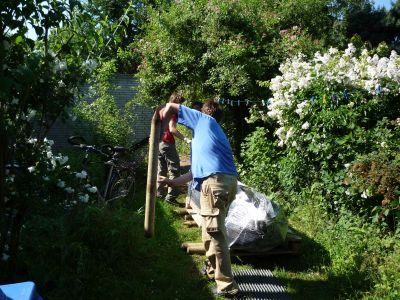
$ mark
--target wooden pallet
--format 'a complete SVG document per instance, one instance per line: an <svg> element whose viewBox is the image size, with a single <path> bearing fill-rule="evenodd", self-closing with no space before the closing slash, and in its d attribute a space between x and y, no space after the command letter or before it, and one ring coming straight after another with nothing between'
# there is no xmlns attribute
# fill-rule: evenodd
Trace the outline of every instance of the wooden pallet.
<svg viewBox="0 0 400 300"><path fill-rule="evenodd" d="M283 244L272 249L261 251L249 250L245 248L239 249L232 248L230 252L232 256L258 256L281 255L299 255L301 251L301 247L302 241L301 237L298 236L291 232L288 232L286 240ZM190 242L186 242L181 245L181 249L185 251L188 254L197 254L201 255L206 253L202 243Z"/></svg>
<svg viewBox="0 0 400 300"><path fill-rule="evenodd" d="M239 256L282 255L299 255L301 251L302 238L289 229L285 242L281 245L269 250L261 251L250 250L245 248L237 249L231 249L231 256ZM188 208L179 208L174 211L179 215L182 216L186 219L183 224L188 227L195 227L193 226L201 227L202 218L199 213L200 209L197 207L193 207L194 203L192 201L192 207ZM186 242L181 245L181 248L189 254L205 254L205 250L203 244L201 243Z"/></svg>

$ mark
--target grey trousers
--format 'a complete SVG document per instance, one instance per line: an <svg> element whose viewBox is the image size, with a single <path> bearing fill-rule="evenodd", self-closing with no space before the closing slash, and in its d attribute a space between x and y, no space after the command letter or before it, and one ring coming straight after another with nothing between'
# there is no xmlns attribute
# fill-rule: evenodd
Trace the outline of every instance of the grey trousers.
<svg viewBox="0 0 400 300"><path fill-rule="evenodd" d="M161 142L159 143L158 166L158 175L161 176L168 177L171 179L173 179L180 176L180 163L179 156L177 152L175 144ZM164 198L167 200L174 200L178 197L180 193L180 189L175 187L171 187L167 188L158 185L157 190L157 197Z"/></svg>

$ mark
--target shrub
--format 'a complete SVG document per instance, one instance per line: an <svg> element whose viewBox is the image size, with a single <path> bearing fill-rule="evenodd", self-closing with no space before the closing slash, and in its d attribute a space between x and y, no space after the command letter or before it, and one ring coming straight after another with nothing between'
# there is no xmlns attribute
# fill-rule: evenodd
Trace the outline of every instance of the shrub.
<svg viewBox="0 0 400 300"><path fill-rule="evenodd" d="M344 184L352 184L346 179L353 163L369 153L379 153L383 145L392 151L387 156L388 160L393 159L400 143L397 120L400 110L400 104L398 100L400 81L400 60L396 52L392 51L389 57L381 57L366 50L358 50L351 43L344 52L333 48L322 54L317 52L313 59L307 59L302 55L289 59L280 68L282 74L273 78L269 84L273 97L269 100L268 111L253 105L249 122L271 121L275 119L277 141L268 143L274 145L273 160L263 159L268 174L277 168L273 164L279 164L278 181L272 176L266 185L272 185L271 190L283 189L285 199L295 205L301 198L304 190L313 186L316 193L325 199L326 205L332 212L340 213L342 207L369 216L376 202L372 206L365 202L363 192L355 182L353 187ZM391 191L392 199L398 189L398 182L393 179L385 181L386 195ZM245 143L246 151L256 152L252 147L263 146L257 141L252 144ZM393 178L398 175L396 167L389 167ZM252 165L249 159L244 155L244 166ZM398 206L394 201L393 210Z"/></svg>

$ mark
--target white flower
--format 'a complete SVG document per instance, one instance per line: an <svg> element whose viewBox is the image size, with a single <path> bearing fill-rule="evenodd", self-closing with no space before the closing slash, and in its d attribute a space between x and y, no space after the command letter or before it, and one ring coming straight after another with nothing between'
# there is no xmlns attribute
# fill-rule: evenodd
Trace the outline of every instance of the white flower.
<svg viewBox="0 0 400 300"><path fill-rule="evenodd" d="M76 177L79 178L83 179L87 177L87 172L84 170L83 169L80 173L76 173Z"/></svg>
<svg viewBox="0 0 400 300"><path fill-rule="evenodd" d="M47 151L46 156L48 157L46 158L51 158L53 155L52 151Z"/></svg>
<svg viewBox="0 0 400 300"><path fill-rule="evenodd" d="M344 163L344 166L347 170L349 168L351 164L350 163L346 163L345 165Z"/></svg>
<svg viewBox="0 0 400 300"><path fill-rule="evenodd" d="M35 138L31 138L26 141L31 144L35 144L37 141L37 139Z"/></svg>
<svg viewBox="0 0 400 300"><path fill-rule="evenodd" d="M303 112L304 108L308 103L307 99L306 101L304 101L300 103L297 105L297 109L294 111L301 117L303 116Z"/></svg>
<svg viewBox="0 0 400 300"><path fill-rule="evenodd" d="M68 193L70 194L74 192L75 190L71 187L66 187L64 190Z"/></svg>
<svg viewBox="0 0 400 300"><path fill-rule="evenodd" d="M56 160L61 164L59 165L64 165L68 160L69 159L68 156L64 156L60 155L61 156L56 157ZM81 177L84 178L86 177Z"/></svg>
<svg viewBox="0 0 400 300"><path fill-rule="evenodd" d="M79 198L80 201L84 203L87 203L89 199L89 195L87 194L83 194L85 195L80 195Z"/></svg>
<svg viewBox="0 0 400 300"><path fill-rule="evenodd" d="M97 62L95 60L89 59L84 62L84 66L86 67L88 71L91 71L97 67Z"/></svg>
<svg viewBox="0 0 400 300"><path fill-rule="evenodd" d="M56 60L53 70L56 72L61 71L63 71L67 69L67 67L66 63L62 61Z"/></svg>
<svg viewBox="0 0 400 300"><path fill-rule="evenodd" d="M387 146L386 141L385 143L384 141L380 143L380 146L383 148L387 148Z"/></svg>
<svg viewBox="0 0 400 300"><path fill-rule="evenodd" d="M31 120L35 117L36 113L36 110L30 109L28 111L28 116L27 114L26 118L29 122Z"/></svg>
<svg viewBox="0 0 400 300"><path fill-rule="evenodd" d="M64 88L66 85L61 79L58 83L58 85L60 88Z"/></svg>
<svg viewBox="0 0 400 300"><path fill-rule="evenodd" d="M334 48L331 47L329 50L329 54L334 55L338 53L338 49Z"/></svg>
<svg viewBox="0 0 400 300"><path fill-rule="evenodd" d="M362 198L367 199L368 197L367 193L368 192L364 191L363 192L361 195Z"/></svg>
<svg viewBox="0 0 400 300"><path fill-rule="evenodd" d="M64 181L60 180L59 180L57 184L58 187L63 188L64 188L66 184L65 183Z"/></svg>
<svg viewBox="0 0 400 300"><path fill-rule="evenodd" d="M48 144L49 146L53 146L54 145L54 141L52 140L50 140L45 137L44 140L44 142Z"/></svg>
<svg viewBox="0 0 400 300"><path fill-rule="evenodd" d="M92 193L96 193L97 191L97 187L95 186L91 186L87 188L88 191Z"/></svg>
<svg viewBox="0 0 400 300"><path fill-rule="evenodd" d="M355 56L356 49L353 44L349 44L347 49L343 52L333 48L324 53L315 52L314 59L306 61L306 58L302 55L286 60L279 68L281 74L270 80L270 88L272 96L268 104L268 110L257 113L253 113L249 119L253 122L260 120L266 120L266 117L275 119L280 129L276 133L279 139L279 145L289 144L290 132L289 128L293 122L293 112L303 119L305 105L310 102L305 99L299 99L302 91L306 91L315 84L324 83L325 92L331 95L331 91L344 86L350 91L350 96L352 90L363 90L373 96L378 95L389 95L398 96L400 92L400 68L399 57L394 50L389 57L369 56L368 51L364 49L361 56ZM308 122L303 124L303 131L310 126ZM354 101L347 104L350 109L355 106ZM372 101L382 101L375 97L371 97ZM347 95L345 99L350 101Z"/></svg>
<svg viewBox="0 0 400 300"><path fill-rule="evenodd" d="M349 42L348 47L345 51L345 55L344 53L345 56L351 56L354 52L355 54L356 49L352 43L350 43Z"/></svg>
<svg viewBox="0 0 400 300"><path fill-rule="evenodd" d="M34 172L35 170L35 166L32 166L27 168L30 173Z"/></svg>
<svg viewBox="0 0 400 300"><path fill-rule="evenodd" d="M304 124L300 127L304 130L307 130L310 126L309 122L307 122L303 123Z"/></svg>

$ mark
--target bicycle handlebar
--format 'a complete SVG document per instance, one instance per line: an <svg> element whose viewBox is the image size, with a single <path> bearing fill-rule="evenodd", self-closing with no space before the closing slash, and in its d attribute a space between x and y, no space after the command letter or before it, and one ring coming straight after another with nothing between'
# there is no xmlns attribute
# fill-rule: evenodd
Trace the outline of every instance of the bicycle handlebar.
<svg viewBox="0 0 400 300"><path fill-rule="evenodd" d="M95 145L88 145L86 144L86 140L81 136L71 136L68 138L68 142L74 146L84 151L87 151L102 155L108 157L112 156L114 152L111 146L107 145L101 146L99 150ZM106 150L107 147L107 149L111 148L110 150Z"/></svg>
<svg viewBox="0 0 400 300"><path fill-rule="evenodd" d="M68 138L68 142L73 145L86 145L86 140L81 136L71 136L69 137Z"/></svg>
<svg viewBox="0 0 400 300"><path fill-rule="evenodd" d="M108 157L112 157L116 154L131 152L139 149L148 144L149 137L147 137L127 148L120 146L112 146L108 144L103 145L99 147L92 145L88 145L85 139L81 136L70 136L67 141L74 146L86 151L94 152Z"/></svg>

